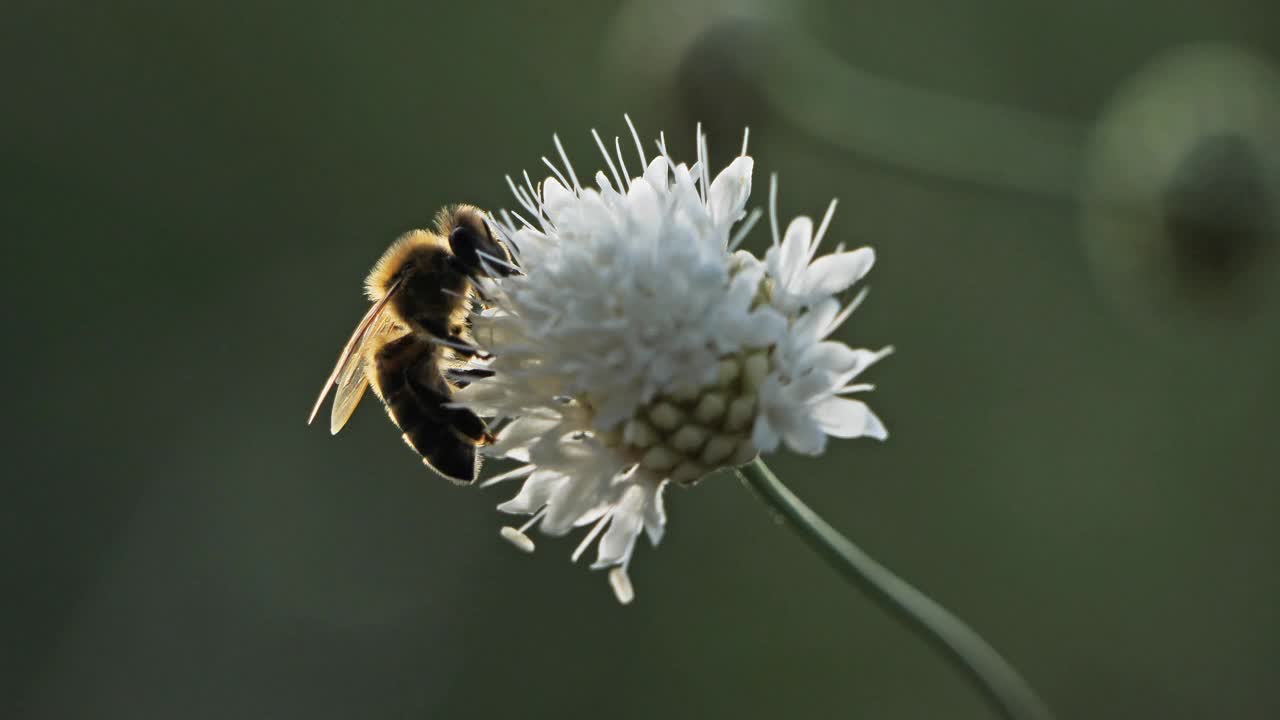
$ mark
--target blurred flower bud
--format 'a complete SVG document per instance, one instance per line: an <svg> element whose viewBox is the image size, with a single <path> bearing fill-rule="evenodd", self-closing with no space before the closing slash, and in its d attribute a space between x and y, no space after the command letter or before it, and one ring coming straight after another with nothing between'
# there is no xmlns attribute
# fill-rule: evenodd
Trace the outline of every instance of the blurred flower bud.
<svg viewBox="0 0 1280 720"><path fill-rule="evenodd" d="M677 124L691 126L700 121L712 136L736 137L745 125L759 128L763 104L755 87L758 82L751 69L764 48L770 46L767 34L792 20L792 10L787 6L771 5L765 0L631 0L622 5L613 20L604 46L604 71L607 78L622 78L626 81L605 83L625 95L618 100L630 105L646 101L679 114Z"/></svg>
<svg viewBox="0 0 1280 720"><path fill-rule="evenodd" d="M1077 124L1024 109L919 87L854 64L807 29L803 7L796 4L702 0L687 3L659 0L629 3L619 12L607 47L607 77L624 77L628 103L638 91L673 103L682 125L700 122L715 135L732 135L742 123L775 138L783 132L825 145L835 162L873 163L930 177L1057 201L1076 196L1081 132Z"/></svg>
<svg viewBox="0 0 1280 720"><path fill-rule="evenodd" d="M726 17L708 25L688 45L675 72L673 88L686 124L701 121L713 136L732 136L736 128L745 125L758 129L765 127L770 116L768 101L760 84L758 65L770 61L775 44L781 41L783 32L761 20L738 17Z"/></svg>
<svg viewBox="0 0 1280 720"><path fill-rule="evenodd" d="M1149 318L1193 316L1218 320L1255 314L1277 281L1276 251L1280 240L1280 79L1264 60L1236 48L1204 45L1182 48L1151 62L1121 86L1104 110L1094 130L1083 200L1083 235L1101 281L1122 304Z"/></svg>

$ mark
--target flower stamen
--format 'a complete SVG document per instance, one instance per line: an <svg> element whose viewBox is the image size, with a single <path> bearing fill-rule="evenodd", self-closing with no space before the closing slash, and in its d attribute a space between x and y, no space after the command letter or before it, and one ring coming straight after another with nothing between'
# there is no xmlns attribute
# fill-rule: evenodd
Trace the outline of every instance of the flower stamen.
<svg viewBox="0 0 1280 720"><path fill-rule="evenodd" d="M559 180L562 186L567 187L571 187L570 183L553 162L544 155L541 159L546 166L551 170L557 180ZM576 181L573 185L576 186ZM543 207L545 211L545 204ZM557 146L559 141L557 140Z"/></svg>
<svg viewBox="0 0 1280 720"><path fill-rule="evenodd" d="M625 566L617 566L610 569L608 576L610 585L617 599L620 604L626 605L632 602L634 598L634 590Z"/></svg>
<svg viewBox="0 0 1280 720"><path fill-rule="evenodd" d="M618 192L623 192L625 189L621 176L620 176L611 156L608 152L598 132L593 128L591 133L613 177Z"/></svg>
<svg viewBox="0 0 1280 720"><path fill-rule="evenodd" d="M807 259L810 263L815 256L819 246L827 230L835 210L838 203L838 199L833 198L830 202L821 222L815 234L807 255Z"/></svg>
<svg viewBox="0 0 1280 720"><path fill-rule="evenodd" d="M617 155L618 162L621 169L622 174L626 181L626 188L628 192L631 189L632 183L631 177L627 169L620 144L620 138L615 135L615 151Z"/></svg>
<svg viewBox="0 0 1280 720"><path fill-rule="evenodd" d="M768 210L771 232L772 244L774 248L780 247L780 241L777 205L778 178L776 172L770 175L770 182L768 198Z"/></svg>
<svg viewBox="0 0 1280 720"><path fill-rule="evenodd" d="M624 114L624 119L630 130L635 144L637 153L640 160L641 168L646 167L648 164L639 135L629 115Z"/></svg>
<svg viewBox="0 0 1280 720"><path fill-rule="evenodd" d="M584 552L591 544L603 529L611 518L611 515L607 513L600 518L596 522L584 537L571 556L571 562L576 563Z"/></svg>
<svg viewBox="0 0 1280 720"><path fill-rule="evenodd" d="M521 551L531 554L535 549L535 543L526 533L533 525L544 516L548 508L544 506L518 529L510 526L505 526L500 529L500 535Z"/></svg>
<svg viewBox="0 0 1280 720"><path fill-rule="evenodd" d="M572 187L574 191L580 193L582 188L570 161L557 134L553 134L553 141L572 182Z"/></svg>

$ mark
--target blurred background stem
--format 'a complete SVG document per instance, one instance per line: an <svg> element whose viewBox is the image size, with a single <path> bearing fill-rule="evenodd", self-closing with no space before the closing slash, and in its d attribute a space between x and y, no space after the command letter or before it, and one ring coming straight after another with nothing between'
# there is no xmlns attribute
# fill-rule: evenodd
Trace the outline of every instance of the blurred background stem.
<svg viewBox="0 0 1280 720"><path fill-rule="evenodd" d="M753 62L750 67L769 106L799 129L836 147L868 160L938 178L1058 202L1073 202L1079 189L1079 165L1088 128L1052 115L918 87L883 76L846 62L812 39L802 36L791 42L775 42L769 62ZM821 94L792 80L795 67L805 68L819 87L838 89Z"/></svg>
<svg viewBox="0 0 1280 720"><path fill-rule="evenodd" d="M1005 718L1012 720L1051 720L1052 714L1019 673L971 628L957 617L884 567L827 523L787 488L758 457L749 464L737 469L739 476L770 506L777 511L830 565L931 644L964 673Z"/></svg>

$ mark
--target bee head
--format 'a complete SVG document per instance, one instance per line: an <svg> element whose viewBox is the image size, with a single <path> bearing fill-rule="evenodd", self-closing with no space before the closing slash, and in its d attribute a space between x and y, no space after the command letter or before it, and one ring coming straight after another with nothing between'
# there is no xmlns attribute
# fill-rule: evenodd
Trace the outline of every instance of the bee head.
<svg viewBox="0 0 1280 720"><path fill-rule="evenodd" d="M506 246L497 238L479 210L473 207L463 205L448 210L442 219L441 228L447 235L451 251L466 274L475 277L497 277L515 274L519 272L514 266Z"/></svg>

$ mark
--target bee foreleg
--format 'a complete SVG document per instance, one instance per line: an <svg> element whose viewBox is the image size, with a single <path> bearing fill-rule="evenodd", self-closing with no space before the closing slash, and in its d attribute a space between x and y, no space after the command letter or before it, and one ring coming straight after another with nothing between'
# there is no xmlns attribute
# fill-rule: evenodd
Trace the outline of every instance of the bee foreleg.
<svg viewBox="0 0 1280 720"><path fill-rule="evenodd" d="M430 334L432 341L450 348L461 357L465 358L478 357L485 360L490 356L479 348L467 341L459 331L452 331L443 324L438 322L419 319L424 329Z"/></svg>
<svg viewBox="0 0 1280 720"><path fill-rule="evenodd" d="M495 374L492 370L481 368L454 368L446 371L446 378L455 388L463 388L470 384L474 380L491 377Z"/></svg>

